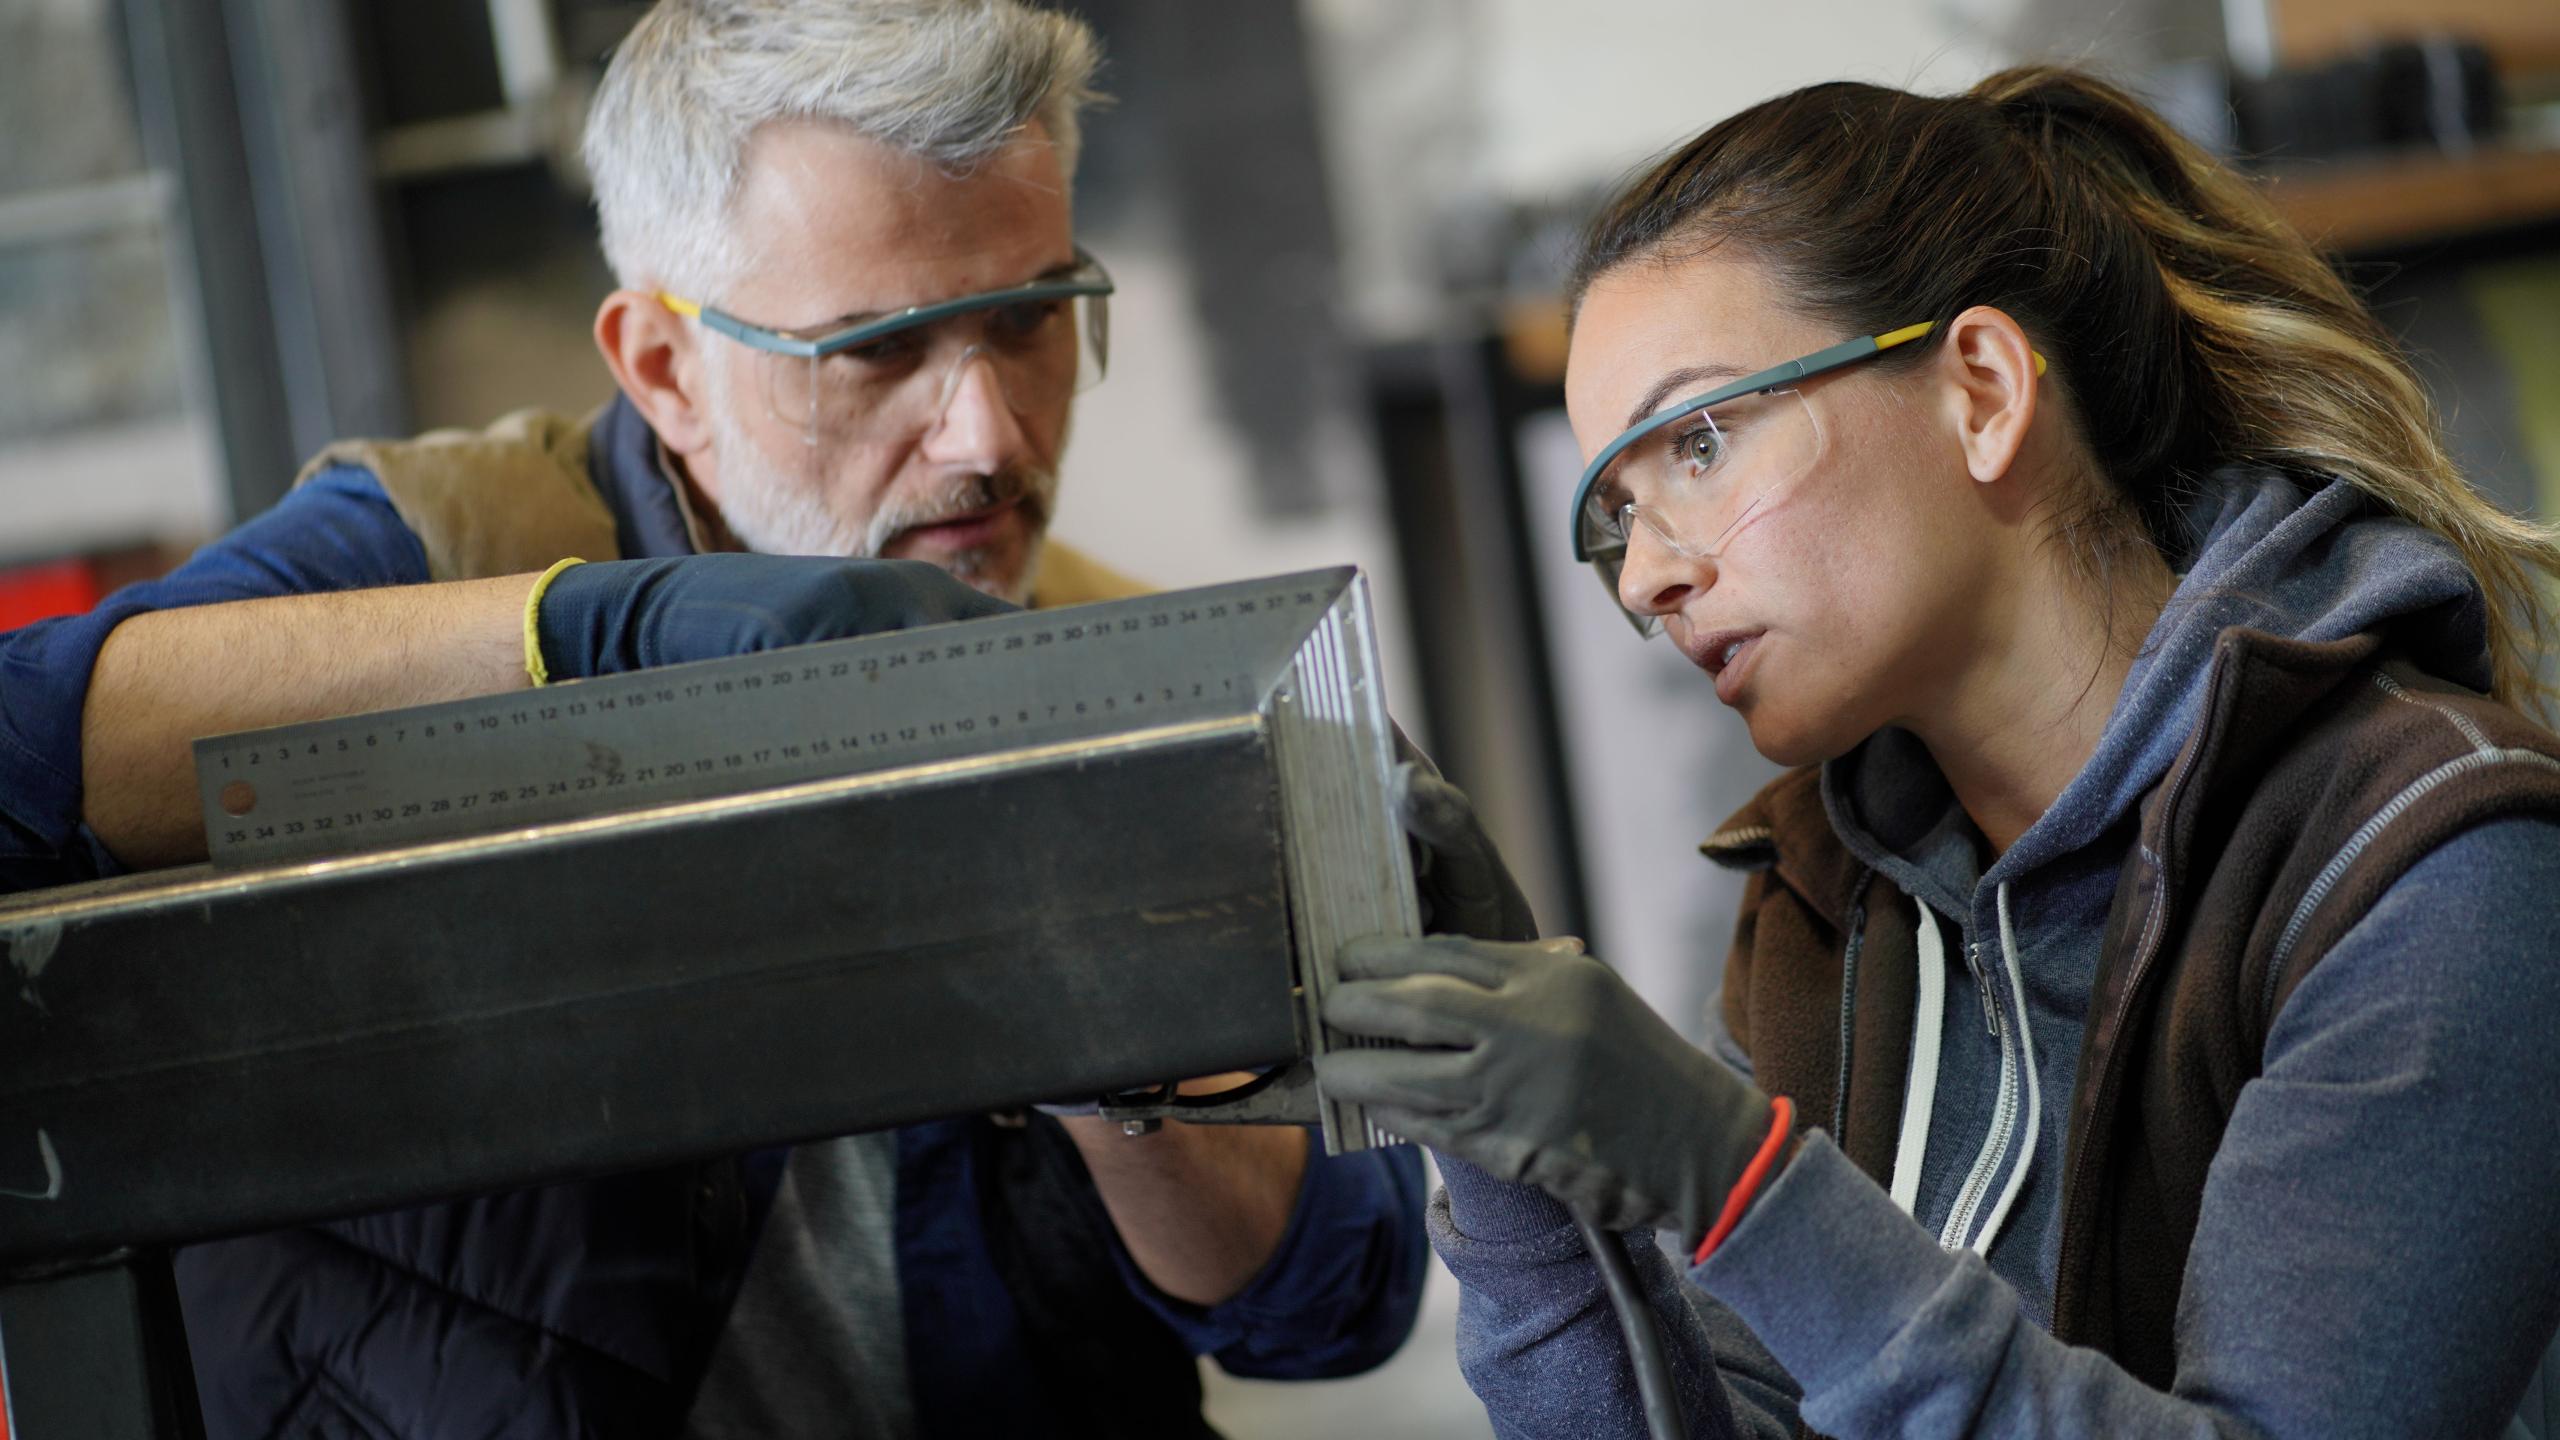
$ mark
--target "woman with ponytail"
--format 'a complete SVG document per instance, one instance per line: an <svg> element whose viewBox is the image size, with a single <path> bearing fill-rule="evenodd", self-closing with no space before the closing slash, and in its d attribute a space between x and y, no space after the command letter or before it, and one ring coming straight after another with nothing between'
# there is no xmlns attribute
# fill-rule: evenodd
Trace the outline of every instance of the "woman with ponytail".
<svg viewBox="0 0 2560 1440"><path fill-rule="evenodd" d="M2486 502L2450 465L2420 385L2354 294L2252 189L2115 88L2066 69L2024 68L1947 98L1835 83L1780 96L1715 126L1635 179L1592 224L1573 282L1567 406L1588 463L1571 504L1574 542L1639 629L1678 644L1785 774L1703 847L1747 887L1709 1048L1693 1049L1574 941L1535 942L1511 905L1438 906L1476 934L1354 945L1326 1014L1340 1028L1402 1045L1339 1050L1321 1062L1326 1089L1442 1154L1433 1239L1462 1284L1461 1362L1505 1435L1639 1434L1634 1375L1567 1207L1616 1230L1674 1229L1691 1263L1684 1288L1647 1237L1630 1244L1693 1434L2366 1437L2498 1435L2560 1318L2560 745L2539 723L2553 535ZM1499 893L1500 868L1453 790L1417 776L1406 810L1443 892ZM1603 783L1656 783L1634 752Z"/></svg>

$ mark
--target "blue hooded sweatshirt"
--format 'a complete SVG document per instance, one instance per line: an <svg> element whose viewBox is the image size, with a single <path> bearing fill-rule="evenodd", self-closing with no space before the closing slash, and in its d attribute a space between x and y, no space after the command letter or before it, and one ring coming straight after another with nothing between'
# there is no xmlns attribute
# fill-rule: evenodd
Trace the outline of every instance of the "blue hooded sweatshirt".
<svg viewBox="0 0 2560 1440"><path fill-rule="evenodd" d="M2560 1106L2560 968L2547 939L2560 925L2560 823L2516 818L2479 825L2421 858L2322 960L2274 1018L2260 1076L2242 1091L2213 1166L2179 1301L2177 1382L2166 1394L2049 1333L2059 1261L2062 1147L2105 920L2139 807L2200 720L2216 636L2235 624L2313 642L2424 622L2409 658L2475 690L2488 682L2483 606L2477 584L2447 542L2376 510L2344 481L2311 492L2273 471L2230 469L2198 501L2194 562L2135 663L2092 758L2045 814L1985 870L1979 836L1918 741L1889 729L1824 768L1822 796L1837 836L1913 905L1921 969L1912 1066L1890 1190L1878 1186L1817 1131L1687 1288L1648 1242L1630 1242L1671 1346L1693 1434L1788 1435L1798 1420L1830 1436L2386 1437L2500 1435L2560 1321ZM1504 1435L1643 1435L1622 1342L1565 1214L1544 1197L1447 1159L1432 1240L1462 1284L1460 1363ZM1721 1033L1712 1046L1747 1074L1749 1060Z"/></svg>

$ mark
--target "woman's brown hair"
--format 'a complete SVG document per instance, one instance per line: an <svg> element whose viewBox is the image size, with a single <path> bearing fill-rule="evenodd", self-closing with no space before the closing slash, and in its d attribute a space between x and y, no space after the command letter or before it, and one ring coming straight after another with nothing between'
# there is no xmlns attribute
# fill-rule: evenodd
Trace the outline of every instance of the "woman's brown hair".
<svg viewBox="0 0 2560 1440"><path fill-rule="evenodd" d="M2009 313L2048 357L2103 480L2099 505L2058 528L2100 578L2121 546L2148 542L2174 561L2187 549L2183 505L2205 472L2238 461L2342 479L2454 545L2487 592L2493 695L2535 710L2550 698L2534 665L2553 618L2535 574L2560 576L2560 544L2549 529L2505 512L2467 484L2445 452L2428 396L2393 342L2346 283L2253 187L2113 85L2067 68L2023 67L1996 74L1962 95L1930 97L1854 82L1820 84L1756 105L1701 134L1632 182L1590 225L1568 289L1574 308L1595 278L1624 264L1728 244L1767 267L1783 290L1846 334L1875 334L1987 304ZM1876 363L1915 363L1925 347L1911 346Z"/></svg>

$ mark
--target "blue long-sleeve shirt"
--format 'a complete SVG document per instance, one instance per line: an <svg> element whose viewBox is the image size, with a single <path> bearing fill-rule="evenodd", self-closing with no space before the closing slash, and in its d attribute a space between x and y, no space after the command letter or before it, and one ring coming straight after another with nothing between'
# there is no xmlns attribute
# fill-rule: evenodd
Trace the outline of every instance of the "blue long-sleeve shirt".
<svg viewBox="0 0 2560 1440"><path fill-rule="evenodd" d="M119 873L122 867L81 821L81 722L92 668L110 632L128 617L159 610L266 597L424 583L430 578L424 551L368 472L342 467L317 476L275 507L199 551L169 576L118 590L85 615L48 620L0 636L0 892L48 887Z"/></svg>
<svg viewBox="0 0 2560 1440"><path fill-rule="evenodd" d="M368 471L342 466L316 475L276 507L201 550L166 578L118 591L90 614L41 623L0 637L0 891L57 885L114 873L121 867L81 820L80 739L82 709L96 655L117 622L148 611L251 598L423 583L430 579L424 551ZM1192 1306L1158 1293L1117 1247L1111 1259L1129 1288L1190 1349L1243 1376L1299 1378L1349 1374L1383 1361L1412 1329L1427 1260L1421 1221L1423 1186L1419 1154L1402 1148L1328 1158L1314 1153L1286 1233L1268 1265L1239 1295L1215 1307ZM895 1243L917 1416L931 1433L974 1433L975 1421L994 1406L1012 1435L1041 1434L1034 1390L989 1385L987 1376L1032 1373L980 1230L961 1121L903 1131L897 1157ZM615 514L625 556L689 554L690 544L646 426L620 402L599 423L590 470ZM769 1204L770 1184L749 1197Z"/></svg>

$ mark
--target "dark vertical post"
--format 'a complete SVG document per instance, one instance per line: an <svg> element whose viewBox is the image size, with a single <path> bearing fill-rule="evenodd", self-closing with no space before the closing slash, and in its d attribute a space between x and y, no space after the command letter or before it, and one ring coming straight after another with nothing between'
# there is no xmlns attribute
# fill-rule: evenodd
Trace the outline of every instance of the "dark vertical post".
<svg viewBox="0 0 2560 1440"><path fill-rule="evenodd" d="M202 1440L203 1428L168 1251L133 1252L111 1263L36 1279L0 1281L0 1383L5 1383L11 1440Z"/></svg>
<svg viewBox="0 0 2560 1440"><path fill-rule="evenodd" d="M238 120L259 221L271 315L293 443L298 457L346 436L392 436L409 429L401 338L391 297L386 247L361 81L344 0L224 0ZM278 496L293 474L289 469L275 477Z"/></svg>
<svg viewBox="0 0 2560 1440"><path fill-rule="evenodd" d="M1551 387L1527 385L1510 376L1498 341L1479 336L1377 347L1367 354L1369 409L1385 476L1403 587L1413 619L1433 752L1453 781L1468 789L1549 934L1594 935L1554 681L1523 507L1514 434L1525 415L1561 404Z"/></svg>
<svg viewBox="0 0 2560 1440"><path fill-rule="evenodd" d="M1534 823L1552 866L1552 900L1538 914L1546 934L1577 934L1598 947L1606 946L1590 907L1569 766L1546 626L1546 611L1530 541L1518 449L1521 423L1536 410L1561 408L1562 396L1553 386L1525 385L1513 374L1498 335L1446 340L1437 347L1438 369L1449 407L1450 452L1460 504L1471 516L1467 533L1483 588L1471 614L1491 627L1481 640L1496 656L1519 720L1508 742L1516 804ZM1591 776L1585 782L1605 785L1609 777Z"/></svg>
<svg viewBox="0 0 2560 1440"><path fill-rule="evenodd" d="M194 343L190 366L211 409L235 517L260 511L283 493L298 466L271 319L268 287L221 10L198 0L123 0L141 131L152 165L171 178L173 287L181 322Z"/></svg>

